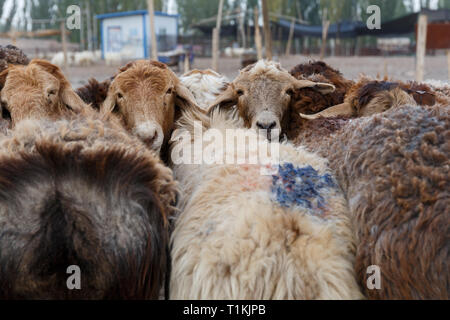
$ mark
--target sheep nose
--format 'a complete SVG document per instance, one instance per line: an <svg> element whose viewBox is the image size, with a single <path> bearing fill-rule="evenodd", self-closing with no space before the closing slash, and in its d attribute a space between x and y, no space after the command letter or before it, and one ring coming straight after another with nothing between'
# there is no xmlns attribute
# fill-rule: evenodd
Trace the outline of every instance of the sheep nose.
<svg viewBox="0 0 450 320"><path fill-rule="evenodd" d="M274 129L276 126L277 125L275 121L270 122L266 123L261 122L257 122L256 125L259 129L263 129L268 130Z"/></svg>
<svg viewBox="0 0 450 320"><path fill-rule="evenodd" d="M134 134L150 148L156 151L159 151L162 145L164 139L164 135L162 129L158 124L151 122L145 122L138 125L134 130Z"/></svg>
<svg viewBox="0 0 450 320"><path fill-rule="evenodd" d="M146 144L150 146L157 140L158 136L158 132L156 128L152 128L141 135L139 135L139 138Z"/></svg>

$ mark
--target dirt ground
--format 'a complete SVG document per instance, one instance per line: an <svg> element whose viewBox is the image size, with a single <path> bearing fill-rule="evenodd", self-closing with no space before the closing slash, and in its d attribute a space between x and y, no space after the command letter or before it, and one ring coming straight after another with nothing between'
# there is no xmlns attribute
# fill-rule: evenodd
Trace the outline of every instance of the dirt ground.
<svg viewBox="0 0 450 320"><path fill-rule="evenodd" d="M415 70L415 57L328 57L324 60L333 67L338 69L343 73L346 78L353 79L357 78L362 73L374 77L378 75L383 76L386 74L394 79L405 80L414 80ZM85 84L89 78L93 77L99 80L103 80L111 76L115 73L119 66L106 66L103 62L97 65L88 67L72 67L65 72L75 88ZM448 81L448 69L446 56L427 56L425 62L425 79L443 80ZM219 58L219 72L225 75L231 80L237 75L240 68L240 60L237 58ZM274 58L280 61L283 67L289 70L297 64L306 62L312 59L318 59L318 56L303 56L297 55L288 57ZM196 58L191 68L205 69L211 66L211 58ZM175 67L174 71L179 74L179 72Z"/></svg>

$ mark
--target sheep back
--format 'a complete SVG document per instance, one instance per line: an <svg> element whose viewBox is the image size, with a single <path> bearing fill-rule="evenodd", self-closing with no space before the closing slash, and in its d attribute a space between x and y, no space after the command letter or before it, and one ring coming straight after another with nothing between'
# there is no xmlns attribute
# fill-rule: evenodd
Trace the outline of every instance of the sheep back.
<svg viewBox="0 0 450 320"><path fill-rule="evenodd" d="M363 297L356 283L353 267L354 242L345 200L328 168L325 160L302 149L297 150L291 145L283 143L280 147L280 165L269 168L277 170L271 175L261 175L261 169L268 168L262 164L222 165L184 165L173 170L183 190L189 190L190 196L180 201L183 205L175 223L174 231L171 237L172 269L170 283L170 298L175 299L350 299Z"/></svg>
<svg viewBox="0 0 450 320"><path fill-rule="evenodd" d="M328 158L340 184L346 194L357 233L356 271L361 286L368 297L374 299L448 299L450 295L449 251L450 189L450 126L449 107L429 108L413 106L404 106L375 116L351 121L348 125L320 147L317 152ZM366 269L372 265L379 266L381 274L381 289L368 289L366 284L370 274Z"/></svg>
<svg viewBox="0 0 450 320"><path fill-rule="evenodd" d="M171 203L175 197L175 189L170 169L163 166L158 159L139 142L119 130L109 127L97 120L79 120L50 122L28 120L20 123L10 136L0 140L0 299L141 299L158 298L166 267L166 247L168 243L167 221L172 212ZM69 275L66 271L70 265L77 265L81 272L81 290L69 290L66 284Z"/></svg>

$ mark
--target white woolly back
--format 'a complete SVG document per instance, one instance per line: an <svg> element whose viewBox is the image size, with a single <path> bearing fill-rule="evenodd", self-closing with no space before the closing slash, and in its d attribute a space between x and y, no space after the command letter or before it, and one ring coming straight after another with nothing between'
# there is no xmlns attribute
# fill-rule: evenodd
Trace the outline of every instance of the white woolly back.
<svg viewBox="0 0 450 320"><path fill-rule="evenodd" d="M199 107L205 110L216 100L217 96L221 94L226 88L229 82L229 81L226 77L208 69L204 71L198 70L194 70L180 77L181 83L187 87L191 91L195 98Z"/></svg>
<svg viewBox="0 0 450 320"><path fill-rule="evenodd" d="M264 74L267 75L276 76L280 74L286 73L288 74L290 73L286 70L282 68L280 63L263 59L262 59L252 66L249 66L241 70L241 74L245 73L251 76L259 76Z"/></svg>

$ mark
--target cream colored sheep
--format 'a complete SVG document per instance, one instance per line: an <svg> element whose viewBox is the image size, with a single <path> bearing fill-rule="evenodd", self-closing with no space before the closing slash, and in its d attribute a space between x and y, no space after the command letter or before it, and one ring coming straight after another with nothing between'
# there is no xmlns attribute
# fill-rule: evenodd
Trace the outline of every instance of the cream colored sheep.
<svg viewBox="0 0 450 320"><path fill-rule="evenodd" d="M178 128L173 134L171 146L174 173L184 194L179 203L180 214L176 220L171 238L172 269L170 283L170 299L358 299L363 297L356 282L353 268L355 243L350 227L346 202L329 171L326 160L301 148L296 149L290 144L272 144L279 147L280 161L279 166L256 164L177 164L176 154L184 147L192 148L193 141L184 135L194 133L193 119L203 119L204 134L225 133L225 128L240 128L243 124L217 111L212 112L211 121L201 114L196 115L185 113L177 124ZM220 139L211 139L211 143L203 142L203 158L222 151L224 160L228 154L233 158L238 158L239 153L229 152ZM260 169L278 169L278 173L271 175L261 175ZM251 130L243 130L250 137L255 140L258 134ZM267 141L259 141L258 148L268 148ZM238 144L239 151L245 146Z"/></svg>
<svg viewBox="0 0 450 320"><path fill-rule="evenodd" d="M195 69L181 76L180 79L181 83L189 89L195 98L199 107L206 111L209 107L217 98L229 85L229 80L224 76L210 69L204 70L199 70Z"/></svg>

